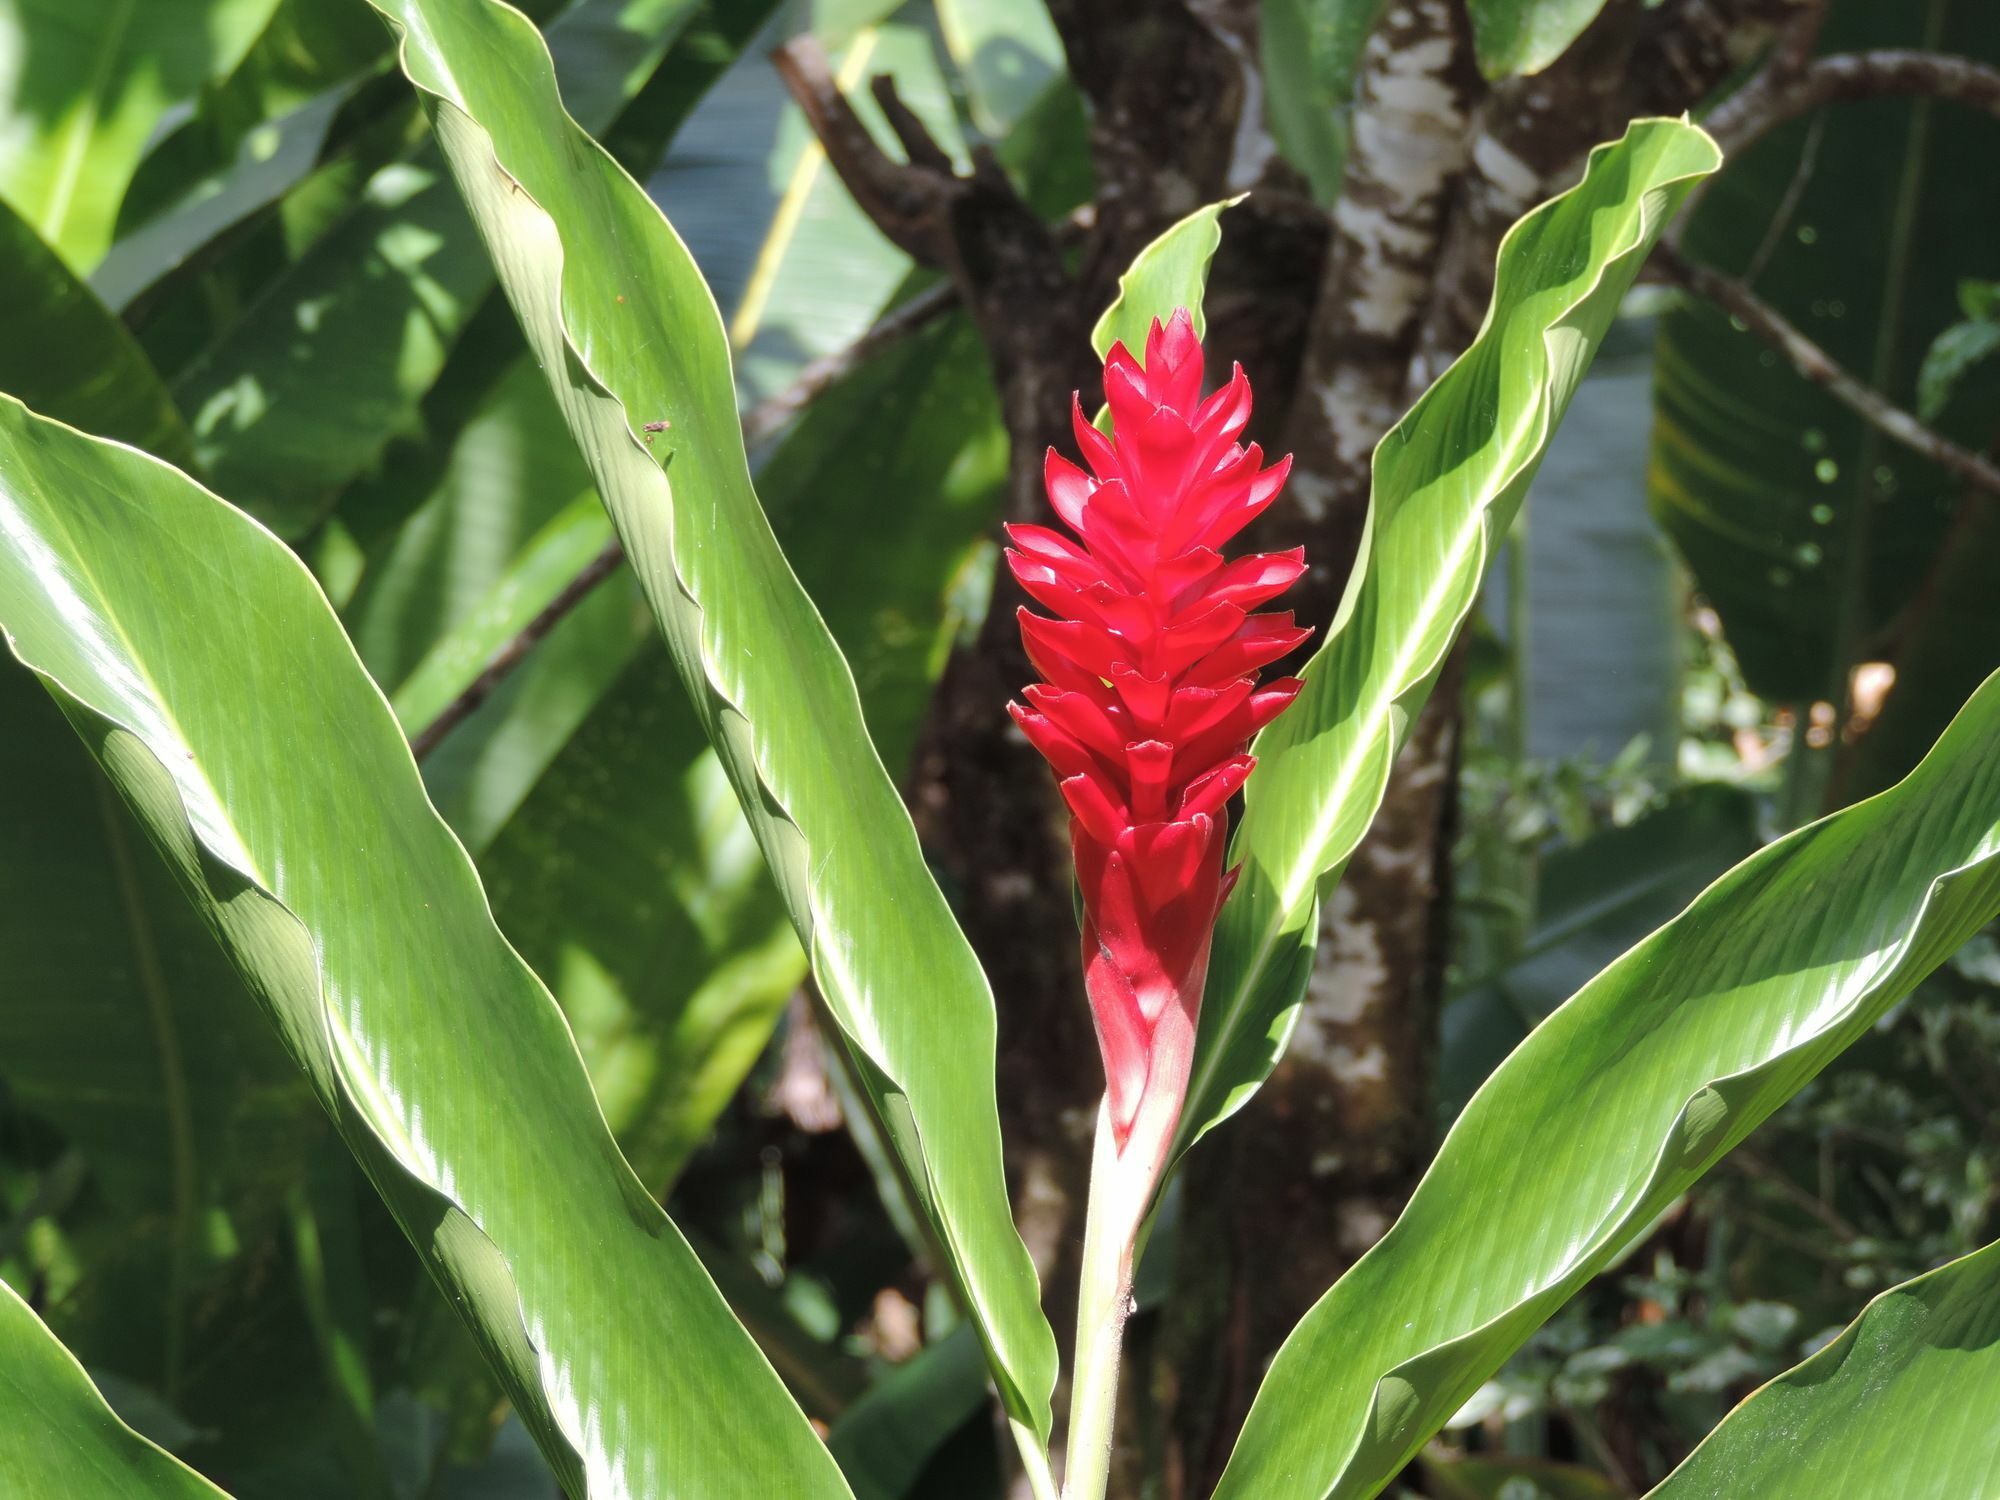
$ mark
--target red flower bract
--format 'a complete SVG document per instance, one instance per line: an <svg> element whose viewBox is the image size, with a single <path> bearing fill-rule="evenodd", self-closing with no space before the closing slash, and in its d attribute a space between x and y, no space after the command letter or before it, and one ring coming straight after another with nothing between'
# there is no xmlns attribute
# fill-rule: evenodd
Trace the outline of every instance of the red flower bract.
<svg viewBox="0 0 2000 1500"><path fill-rule="evenodd" d="M1073 400L1073 427L1088 473L1050 449L1044 469L1049 500L1079 542L1044 526L1010 525L1008 563L1027 594L1058 618L1019 611L1024 644L1041 677L1009 711L1056 772L1072 815L1072 841L1084 909L1085 980L1106 1065L1109 1120L1120 1152L1139 1133L1152 1153L1163 1153L1182 1106L1214 922L1232 877L1223 875L1226 804L1251 771L1248 740L1300 690L1295 678L1257 687L1255 674L1306 639L1289 614L1255 614L1303 572L1302 550L1225 560L1220 549L1279 494L1291 460L1263 467L1260 447L1236 442L1251 415L1251 389L1239 365L1222 388L1202 401L1203 353L1186 310L1149 330L1143 368L1120 343L1107 356L1104 385L1115 435L1098 433Z"/></svg>

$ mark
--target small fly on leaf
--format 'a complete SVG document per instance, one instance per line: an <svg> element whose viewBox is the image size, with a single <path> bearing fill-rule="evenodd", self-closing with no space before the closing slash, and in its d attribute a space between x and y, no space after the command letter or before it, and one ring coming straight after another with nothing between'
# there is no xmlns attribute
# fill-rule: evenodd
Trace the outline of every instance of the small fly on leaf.
<svg viewBox="0 0 2000 1500"><path fill-rule="evenodd" d="M665 419L645 423L642 430L644 434L644 440L649 447L652 443L654 436L671 428L671 422Z"/></svg>

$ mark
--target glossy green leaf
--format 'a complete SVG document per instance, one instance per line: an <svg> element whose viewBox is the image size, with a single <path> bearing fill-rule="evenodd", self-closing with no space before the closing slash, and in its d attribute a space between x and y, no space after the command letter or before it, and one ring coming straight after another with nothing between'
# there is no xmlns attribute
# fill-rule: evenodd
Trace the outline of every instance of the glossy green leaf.
<svg viewBox="0 0 2000 1500"><path fill-rule="evenodd" d="M1601 12L1607 0L1467 0L1476 54L1482 72L1491 80L1536 73L1553 63Z"/></svg>
<svg viewBox="0 0 2000 1500"><path fill-rule="evenodd" d="M1300 699L1258 738L1243 820L1230 851L1242 874L1218 921L1182 1135L1183 1147L1239 1107L1267 1076L1286 1046L1314 955L1318 905L1375 816L1398 748L1474 599L1492 546L1509 529L1557 423L1646 254L1679 200L1720 158L1708 136L1682 121L1636 121L1620 141L1593 152L1584 181L1515 224L1502 244L1493 304L1478 339L1380 443L1374 455L1372 512L1363 558L1328 638L1307 665Z"/></svg>
<svg viewBox="0 0 2000 1500"><path fill-rule="evenodd" d="M695 266L656 207L563 113L545 47L518 15L487 0L394 0L380 6L403 31L403 65L426 96L435 128L668 638L678 667L803 935L828 1007L884 1114L990 1357L1010 1416L1045 1437L1056 1356L1029 1258L1012 1224L1001 1164L994 1084L995 1024L990 989L923 862L910 821L867 735L849 668L779 551L749 480L721 320ZM672 423L648 449L638 431L655 420Z"/></svg>
<svg viewBox="0 0 2000 1500"><path fill-rule="evenodd" d="M0 192L73 269L87 273L109 245L120 201L156 125L171 107L191 97L204 83L232 69L266 25L279 0L14 0L0 16Z"/></svg>
<svg viewBox="0 0 2000 1500"><path fill-rule="evenodd" d="M1201 298L1210 264L1221 242L1220 215L1243 199L1241 195L1199 208L1170 227L1141 250L1127 271L1120 276L1118 294L1093 327L1091 345L1101 359L1120 341L1135 355L1142 355L1151 322L1168 318L1176 308L1187 307L1198 338L1206 336L1206 319Z"/></svg>
<svg viewBox="0 0 2000 1500"><path fill-rule="evenodd" d="M175 398L189 419L205 469L220 491L287 538L300 535L321 518L342 488L373 471L393 438L417 431L420 401L442 372L455 343L494 287L494 271L433 144L427 144L374 174L352 207L174 381ZM697 9L696 0L579 0L550 23L549 37L580 118L593 130L611 129L655 74ZM706 59L697 66L704 84L717 69ZM738 15L754 22L762 7L745 6Z"/></svg>
<svg viewBox="0 0 2000 1500"><path fill-rule="evenodd" d="M1373 1495L1548 1316L1692 1183L2000 910L2000 761L1990 751L2000 727L2000 673L1971 700L1919 770L1894 789L1788 836L1734 868L1674 920L1614 962L1532 1034L1471 1099L1395 1227L1306 1314L1273 1361L1218 1491L1218 1500L1319 1500Z"/></svg>
<svg viewBox="0 0 2000 1500"><path fill-rule="evenodd" d="M1650 1496L1652 1500L1816 1500L1829 1495L1917 1500L1959 1500L2000 1493L2000 1435L1993 1418L2000 1405L2000 1245L1994 1245L1879 1295L1834 1343L1748 1397Z"/></svg>
<svg viewBox="0 0 2000 1500"><path fill-rule="evenodd" d="M4 201L0 201L0 303L8 308L8 335L0 344L0 388L82 429L147 448L172 462L192 462L192 440L159 375L131 335L74 273Z"/></svg>
<svg viewBox="0 0 2000 1500"><path fill-rule="evenodd" d="M24 1497L61 1497L65 1500L226 1500L224 1493L129 1428L111 1410L83 1370L12 1289L0 1281L0 1494Z"/></svg>
<svg viewBox="0 0 2000 1500"><path fill-rule="evenodd" d="M0 621L16 654L43 677L270 1009L281 1036L431 1270L457 1304L548 1458L573 1494L601 1497L668 1485L731 1498L845 1493L831 1460L685 1244L618 1155L555 1003L496 930L469 860L426 801L403 738L309 575L267 531L153 459L85 437L0 401Z"/></svg>
<svg viewBox="0 0 2000 1500"><path fill-rule="evenodd" d="M643 652L595 708L479 860L503 928L562 1001L614 1131L644 1181L657 1188L669 1183L751 1067L806 969L788 914L663 651ZM760 470L759 486L778 537L800 561L801 579L854 668L869 727L893 775L905 768L945 649L983 593L993 551L986 542L1006 471L1006 440L976 333L955 316L911 336L816 399ZM882 495L925 496L895 528L875 526Z"/></svg>
<svg viewBox="0 0 2000 1500"><path fill-rule="evenodd" d="M1265 115L1273 136L1284 157L1305 175L1318 202L1329 205L1339 195L1347 149L1347 115L1352 102L1363 47L1387 0L1266 0L1260 10L1259 43L1266 89Z"/></svg>

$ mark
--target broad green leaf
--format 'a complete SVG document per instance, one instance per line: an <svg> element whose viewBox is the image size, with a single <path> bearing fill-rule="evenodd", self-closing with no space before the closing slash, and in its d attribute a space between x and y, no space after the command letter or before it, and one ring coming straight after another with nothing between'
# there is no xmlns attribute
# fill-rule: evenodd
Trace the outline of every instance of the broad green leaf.
<svg viewBox="0 0 2000 1500"><path fill-rule="evenodd" d="M1330 205L1339 194L1347 151L1347 116L1351 108L1363 45L1385 7L1387 0L1266 0L1259 13L1260 56L1266 88L1264 105L1267 122L1282 154L1306 177L1318 202Z"/></svg>
<svg viewBox="0 0 2000 1500"><path fill-rule="evenodd" d="M2000 1243L1876 1296L1835 1342L1759 1390L1737 1407L1663 1483L1650 1492L1651 1500L1818 1500L1826 1495L1892 1496L1899 1500L1955 1500L2000 1492L2000 1440L1992 1416L2000 1407Z"/></svg>
<svg viewBox="0 0 2000 1500"><path fill-rule="evenodd" d="M1328 638L1304 669L1301 697L1257 741L1243 820L1230 851L1242 874L1218 922L1181 1137L1183 1148L1241 1105L1269 1074L1288 1041L1314 955L1318 905L1376 814L1396 751L1476 595L1487 558L1513 521L1552 433L1650 246L1693 181L1715 168L1719 155L1706 135L1683 121L1636 121L1620 141L1593 151L1583 182L1516 223L1502 243L1493 303L1475 343L1383 439L1374 456L1372 510L1361 562Z"/></svg>
<svg viewBox="0 0 2000 1500"><path fill-rule="evenodd" d="M57 1217L82 1264L51 1289L42 1312L83 1359L183 1400L202 1351L239 1334L248 1274L280 1235L284 1199L322 1128L312 1098L258 1016L242 983L146 843L146 838L30 673L0 657L0 939L9 964L0 1011L0 1086L9 1116L50 1126L77 1156L92 1190Z"/></svg>
<svg viewBox="0 0 2000 1500"><path fill-rule="evenodd" d="M0 200L0 303L8 307L8 335L0 345L0 387L85 430L147 448L172 462L192 462L192 441L157 372L131 335L74 273L5 202Z"/></svg>
<svg viewBox="0 0 2000 1500"><path fill-rule="evenodd" d="M642 653L565 746L480 862L503 928L562 1001L614 1131L642 1179L658 1189L669 1183L753 1064L806 968L788 914L663 651ZM1006 441L978 339L963 318L951 317L906 339L815 400L765 464L758 479L776 533L800 563L801 579L854 668L868 724L893 775L905 768L946 647L982 595L993 552L986 542L1005 476ZM894 529L873 524L886 494L927 497Z"/></svg>
<svg viewBox="0 0 2000 1500"><path fill-rule="evenodd" d="M115 240L123 242L173 209L190 207L195 200L231 196L229 179L239 170L285 154L281 135L288 123L318 117L317 136L323 140L336 106L349 100L357 84L387 64L390 44L364 8L327 0L280 0L274 14L228 77L203 90L189 115L149 147L120 205Z"/></svg>
<svg viewBox="0 0 2000 1500"><path fill-rule="evenodd" d="M402 30L404 67L426 97L435 128L668 638L679 670L803 936L830 1011L887 1120L1018 1425L1046 1437L1056 1355L1028 1256L1011 1222L999 1150L991 991L923 862L910 821L867 735L852 677L823 622L784 561L748 479L722 322L695 266L657 209L563 114L545 47L518 15L486 0L396 0L379 6ZM649 450L637 433L654 420L672 423Z"/></svg>
<svg viewBox="0 0 2000 1500"><path fill-rule="evenodd" d="M65 1500L227 1500L222 1492L119 1421L79 1365L11 1288L0 1282L0 1493L24 1497L61 1497Z"/></svg>
<svg viewBox="0 0 2000 1500"><path fill-rule="evenodd" d="M1398 1222L1308 1313L1276 1356L1217 1492L1218 1500L1372 1496L1544 1320L1690 1185L2000 910L2000 761L1990 751L2000 727L2000 673L1982 687L1921 766L1896 788L1790 835L1734 868L1673 921L1614 962L1533 1033L1468 1103Z"/></svg>
<svg viewBox="0 0 2000 1500"><path fill-rule="evenodd" d="M496 930L469 860L426 801L402 736L307 572L267 531L153 459L87 438L0 401L0 620L15 654L42 676L269 1008L281 1036L431 1270L466 1318L550 1462L574 1495L599 1497L665 1487L733 1497L842 1495L834 1465L676 1231L617 1154L555 1003Z"/></svg>
<svg viewBox="0 0 2000 1500"><path fill-rule="evenodd" d="M1476 56L1482 72L1491 80L1536 73L1553 63L1601 12L1607 0L1467 0Z"/></svg>
<svg viewBox="0 0 2000 1500"><path fill-rule="evenodd" d="M227 78L203 90L188 117L150 147L119 207L114 244L91 273L91 285L118 311L191 257L210 251L215 238L281 199L322 164L327 143L356 134L355 110L363 86L382 75L390 43L364 7L327 0L282 0L270 21Z"/></svg>
<svg viewBox="0 0 2000 1500"><path fill-rule="evenodd" d="M971 119L981 133L991 138L1004 135L1038 107L1047 90L1065 76L1067 64L1062 41L1042 0L936 0L936 14L943 41L965 87Z"/></svg>
<svg viewBox="0 0 2000 1500"><path fill-rule="evenodd" d="M419 401L439 377L455 342L494 287L494 271L433 144L427 144L375 174L352 209L175 381L175 397L194 429L199 456L219 489L285 537L298 536L319 519L342 488L374 469L392 438L416 431ZM657 71L697 9L697 0L579 0L551 23L549 36L580 120L595 131L612 128ZM715 76L715 62L707 58L695 64L703 83ZM754 20L761 6L745 6L736 15Z"/></svg>
<svg viewBox="0 0 2000 1500"><path fill-rule="evenodd" d="M1861 644L1906 637L1940 556L1945 567L1984 548L1951 533L1964 482L1888 439L1715 307L1688 298L1673 305L1659 323L1649 488L1653 510L1716 612L1752 692L1800 704L1840 696ZM1993 271L1976 247L2000 243L2000 195L1967 191L2000 152L2000 121L1932 99L1820 110L1734 156L1689 218L1682 246L1691 258L1753 281L1754 290L1859 379L1906 408L1916 405L1919 374L1930 339L1958 320L1957 279ZM2000 653L2000 597L1979 570L1949 588L1956 611L1940 651L1897 651L1898 680L1876 728L1892 728L1899 752L1856 786L1874 791L1911 766ZM1841 5L1830 8L1821 42L1827 52L1916 47L2000 64L2000 10L1988 5ZM1991 387L1937 416L1940 431L1979 452L1993 440Z"/></svg>
<svg viewBox="0 0 2000 1500"><path fill-rule="evenodd" d="M1206 320L1202 302L1209 266L1221 242L1220 214L1243 200L1241 195L1199 208L1170 227L1141 250L1127 271L1120 276L1117 296L1095 324L1091 335L1092 347L1102 359L1121 341L1135 356L1143 355L1148 330L1155 319L1164 322L1178 307L1188 308L1197 337L1206 336Z"/></svg>
<svg viewBox="0 0 2000 1500"><path fill-rule="evenodd" d="M1448 1123L1490 1073L1525 1036L1600 969L1677 912L1720 874L1759 847L1752 799L1736 789L1706 783L1687 788L1625 827L1612 827L1543 858L1536 876L1534 916L1521 948L1503 970L1478 977L1445 1007L1438 1064L1440 1116Z"/></svg>
<svg viewBox="0 0 2000 1500"><path fill-rule="evenodd" d="M930 1460L958 1428L976 1416L986 1404L986 1381L978 1343L968 1325L963 1325L880 1378L834 1425L827 1440L858 1500L904 1500Z"/></svg>
<svg viewBox="0 0 2000 1500"><path fill-rule="evenodd" d="M0 16L0 192L74 270L87 273L110 244L119 204L152 132L167 111L234 66L266 25L279 0L12 0Z"/></svg>

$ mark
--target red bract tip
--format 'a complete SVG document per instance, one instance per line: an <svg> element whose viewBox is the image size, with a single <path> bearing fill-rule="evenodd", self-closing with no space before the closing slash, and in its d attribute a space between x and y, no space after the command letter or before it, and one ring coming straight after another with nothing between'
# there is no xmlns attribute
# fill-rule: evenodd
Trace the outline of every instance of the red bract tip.
<svg viewBox="0 0 2000 1500"><path fill-rule="evenodd" d="M1291 460L1264 467L1260 448L1238 442L1252 411L1250 385L1239 366L1221 388L1203 399L1203 351L1185 309L1150 327L1143 365L1120 343L1105 360L1105 394L1115 425L1111 438L1090 427L1077 400L1073 420L1083 468L1050 449L1044 474L1051 507L1079 540L1042 526L1010 526L1009 566L1029 596L1055 617L1020 611L1024 643L1041 677L1010 711L1055 770L1072 813L1072 841L1083 902L1085 976L1106 1068L1108 1115L1119 1151L1139 1132L1147 1152L1162 1159L1183 1102L1214 922L1232 878L1222 869L1227 802L1251 772L1248 741L1300 691L1294 678L1257 687L1257 673L1306 639L1288 614L1252 613L1288 588L1305 569L1301 550L1223 559L1221 547L1277 496Z"/></svg>

